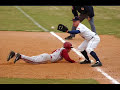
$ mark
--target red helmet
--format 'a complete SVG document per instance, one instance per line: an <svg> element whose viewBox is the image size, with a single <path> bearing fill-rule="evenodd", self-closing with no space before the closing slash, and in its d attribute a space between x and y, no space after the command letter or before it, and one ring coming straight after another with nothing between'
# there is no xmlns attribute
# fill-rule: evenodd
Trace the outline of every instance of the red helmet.
<svg viewBox="0 0 120 90"><path fill-rule="evenodd" d="M68 49L73 48L71 43L69 42L65 42L63 45L64 48Z"/></svg>

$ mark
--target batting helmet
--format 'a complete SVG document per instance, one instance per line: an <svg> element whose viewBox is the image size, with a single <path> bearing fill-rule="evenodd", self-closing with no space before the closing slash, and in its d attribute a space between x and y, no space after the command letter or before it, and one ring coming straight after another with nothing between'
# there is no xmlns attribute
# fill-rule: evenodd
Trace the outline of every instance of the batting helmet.
<svg viewBox="0 0 120 90"><path fill-rule="evenodd" d="M68 49L73 48L71 43L69 42L65 42L63 45L64 48Z"/></svg>

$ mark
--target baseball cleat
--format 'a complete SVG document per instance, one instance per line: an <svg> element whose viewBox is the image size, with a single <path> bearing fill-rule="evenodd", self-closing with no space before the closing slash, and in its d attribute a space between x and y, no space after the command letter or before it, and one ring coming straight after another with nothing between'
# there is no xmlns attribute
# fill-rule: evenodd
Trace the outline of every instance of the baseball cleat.
<svg viewBox="0 0 120 90"><path fill-rule="evenodd" d="M91 61L89 60L83 60L85 61L81 61L80 64L91 64Z"/></svg>
<svg viewBox="0 0 120 90"><path fill-rule="evenodd" d="M64 39L68 40L71 40L72 38L72 36L69 36Z"/></svg>
<svg viewBox="0 0 120 90"><path fill-rule="evenodd" d="M17 61L20 59L21 59L21 55L18 53L17 52L16 57L14 61L15 64L16 62Z"/></svg>
<svg viewBox="0 0 120 90"><path fill-rule="evenodd" d="M94 64L90 66L93 67L102 66L102 63L101 62L97 62Z"/></svg>
<svg viewBox="0 0 120 90"><path fill-rule="evenodd" d="M7 57L7 61L8 61L15 56L15 52L13 51L12 50L9 54L8 59Z"/></svg>

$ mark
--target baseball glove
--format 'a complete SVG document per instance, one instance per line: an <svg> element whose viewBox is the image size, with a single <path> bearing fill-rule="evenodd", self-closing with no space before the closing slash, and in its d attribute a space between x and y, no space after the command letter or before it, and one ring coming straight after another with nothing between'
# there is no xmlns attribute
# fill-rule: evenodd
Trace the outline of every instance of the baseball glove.
<svg viewBox="0 0 120 90"><path fill-rule="evenodd" d="M67 32L68 30L68 28L62 24L59 24L57 30L64 32Z"/></svg>

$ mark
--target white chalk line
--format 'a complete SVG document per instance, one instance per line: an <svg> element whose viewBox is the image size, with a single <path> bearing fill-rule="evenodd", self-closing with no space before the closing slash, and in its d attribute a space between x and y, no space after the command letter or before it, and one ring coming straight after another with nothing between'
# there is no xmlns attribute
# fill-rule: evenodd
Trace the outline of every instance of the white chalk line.
<svg viewBox="0 0 120 90"><path fill-rule="evenodd" d="M40 28L43 29L43 30L48 32L50 30L48 30L43 27L31 17L20 8L21 7L16 6L16 8L20 11L28 18L36 25ZM103 75L108 79L112 82L110 83L116 84L120 84L119 82L106 73L100 68L99 67L95 67L98 72L99 72ZM58 39L63 43L66 41L64 40L59 36L53 32L50 32L50 34L54 36ZM83 57L83 55L78 51L74 48L72 49L78 56Z"/></svg>
<svg viewBox="0 0 120 90"><path fill-rule="evenodd" d="M112 80L110 81L114 84L120 84L119 82L106 73L101 69L98 67L96 67L97 71L100 72L101 72L101 74L105 76L110 80Z"/></svg>
<svg viewBox="0 0 120 90"><path fill-rule="evenodd" d="M48 30L43 27L30 16L19 7L17 6L15 7L21 12L29 19L36 25L43 30L47 32L50 31Z"/></svg>

